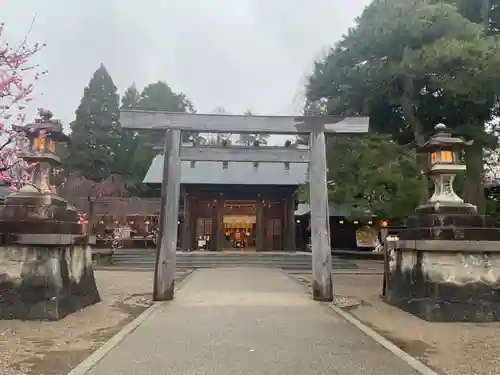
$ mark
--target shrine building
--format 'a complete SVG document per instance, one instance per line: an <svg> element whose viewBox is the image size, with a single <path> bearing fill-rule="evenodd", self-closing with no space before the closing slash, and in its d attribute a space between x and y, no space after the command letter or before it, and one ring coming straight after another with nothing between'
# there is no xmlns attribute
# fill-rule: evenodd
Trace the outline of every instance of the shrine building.
<svg viewBox="0 0 500 375"><path fill-rule="evenodd" d="M295 217L296 206L295 193L299 186L307 182L308 165L299 163L275 163L183 161L181 165L181 180L179 234L179 245L182 250L192 250L197 248L199 239L205 240L209 250L232 250L238 241L244 250L255 251L295 251L297 247L297 233L296 228L300 223ZM159 154L155 157L143 182L148 185L157 188L159 193L162 181L163 155Z"/></svg>

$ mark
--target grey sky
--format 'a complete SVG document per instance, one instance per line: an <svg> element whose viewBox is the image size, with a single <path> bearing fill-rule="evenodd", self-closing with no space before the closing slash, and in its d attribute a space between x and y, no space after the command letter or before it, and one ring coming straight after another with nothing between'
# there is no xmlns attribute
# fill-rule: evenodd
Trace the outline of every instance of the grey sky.
<svg viewBox="0 0 500 375"><path fill-rule="evenodd" d="M211 112L216 106L223 106L230 113L241 113L250 107L255 113L276 114L292 114L299 110L301 91L314 61L345 32L370 0L85 0L0 0L0 22L5 22L5 34L13 44L25 36L33 16L37 15L29 40L47 43L48 47L39 54L36 61L50 73L38 86L33 106L49 108L66 123L72 120L85 86L102 61L106 66L121 93L135 80L139 89L149 83L164 79L176 92L185 92L200 112Z"/></svg>

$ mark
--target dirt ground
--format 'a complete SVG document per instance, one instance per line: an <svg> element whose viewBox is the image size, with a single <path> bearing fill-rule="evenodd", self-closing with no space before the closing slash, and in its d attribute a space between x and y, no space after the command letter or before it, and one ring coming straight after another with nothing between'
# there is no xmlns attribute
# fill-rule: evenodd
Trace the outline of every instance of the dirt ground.
<svg viewBox="0 0 500 375"><path fill-rule="evenodd" d="M59 375L66 374L129 322L151 305L151 293L153 282L153 271L106 271L94 271L102 302L71 315L58 322L38 322L0 321L0 375ZM180 273L179 278L186 276Z"/></svg>
<svg viewBox="0 0 500 375"><path fill-rule="evenodd" d="M335 299L334 303L350 312L360 320L390 340L399 347L423 362L440 374L453 375L487 375L500 374L500 323L429 323L385 303L379 297L382 290L382 275L347 275L333 274ZM310 285L311 274L293 275Z"/></svg>
<svg viewBox="0 0 500 375"><path fill-rule="evenodd" d="M153 276L152 272L135 271L95 271L96 278L103 302L71 315L58 322L36 322L0 321L0 375L65 375L73 368L150 305ZM428 323L382 302L379 297L382 283L382 275L372 273L380 270L378 266L369 262L359 265L361 270L370 270L372 274L333 274L337 305L349 311L359 319L441 374L452 375L487 375L500 374L500 323L479 324L475 323ZM306 283L310 283L311 275L294 272L294 276ZM180 273L179 278L186 276Z"/></svg>

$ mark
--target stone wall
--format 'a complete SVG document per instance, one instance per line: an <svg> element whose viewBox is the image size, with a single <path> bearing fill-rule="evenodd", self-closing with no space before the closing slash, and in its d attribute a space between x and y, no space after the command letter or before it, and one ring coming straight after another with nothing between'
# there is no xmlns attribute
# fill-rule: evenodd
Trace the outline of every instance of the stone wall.
<svg viewBox="0 0 500 375"><path fill-rule="evenodd" d="M0 319L53 320L60 319L68 314L100 301L100 297L95 282L92 267L92 256L90 246L85 244L57 245L4 245L0 247Z"/></svg>

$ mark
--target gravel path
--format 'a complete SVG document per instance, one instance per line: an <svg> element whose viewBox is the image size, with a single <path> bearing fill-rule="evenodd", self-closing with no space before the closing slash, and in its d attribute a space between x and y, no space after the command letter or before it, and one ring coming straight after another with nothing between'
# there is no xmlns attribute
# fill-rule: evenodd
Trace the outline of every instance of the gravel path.
<svg viewBox="0 0 500 375"><path fill-rule="evenodd" d="M440 373L448 375L495 375L500 374L500 323L432 323L424 321L412 315L402 311L383 302L379 297L382 287L382 276L366 275L338 275L333 275L335 299L334 303L349 311L359 319L392 341L401 348ZM310 274L294 275L309 284L311 278Z"/></svg>
<svg viewBox="0 0 500 375"><path fill-rule="evenodd" d="M274 374L301 375L307 374L350 375L418 375L411 367L322 304L313 301L299 284L277 269L253 268L199 269L194 273L172 302L160 306L91 369L87 375L132 375L155 374L196 375L235 375Z"/></svg>
<svg viewBox="0 0 500 375"><path fill-rule="evenodd" d="M0 375L61 375L66 374L75 366L122 328L126 324L150 306L153 277L153 272L105 271L95 271L96 279L101 296L102 302L71 315L57 322L40 322L0 321Z"/></svg>

